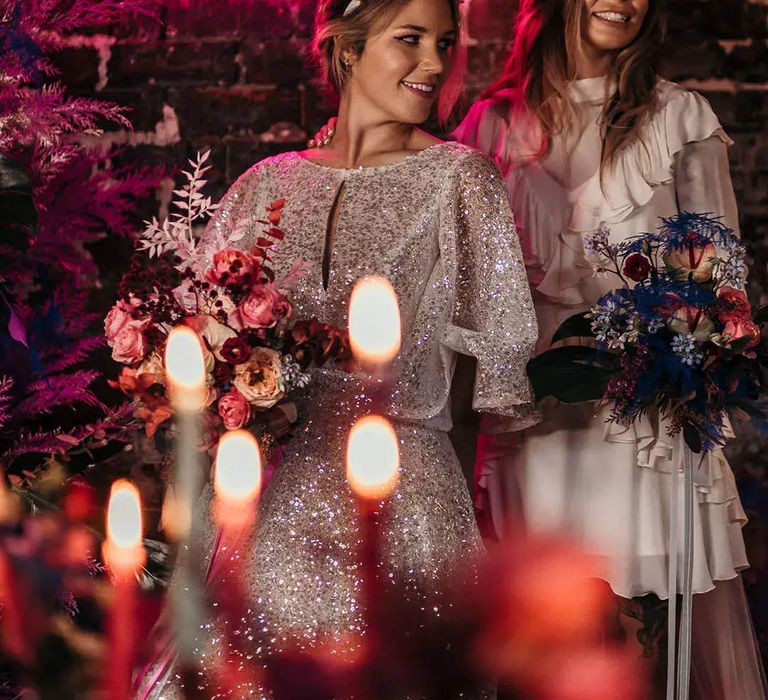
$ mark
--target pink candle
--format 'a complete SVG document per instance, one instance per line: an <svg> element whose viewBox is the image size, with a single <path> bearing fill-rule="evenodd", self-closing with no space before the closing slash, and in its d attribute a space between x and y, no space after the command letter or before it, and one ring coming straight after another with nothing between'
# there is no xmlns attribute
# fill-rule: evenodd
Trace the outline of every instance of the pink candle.
<svg viewBox="0 0 768 700"><path fill-rule="evenodd" d="M113 484L110 496L107 518L107 538L103 546L104 561L114 581L113 597L108 622L109 658L105 687L107 700L131 700L131 679L135 657L137 600L136 574L146 561L146 554L141 542L142 530L141 505L138 491L132 483L121 479Z"/></svg>
<svg viewBox="0 0 768 700"><path fill-rule="evenodd" d="M347 447L347 480L356 498L360 519L360 552L363 576L364 601L371 638L375 639L378 622L378 605L381 594L378 572L380 545L380 518L385 514L387 501L399 478L399 451L397 437L390 423L382 417L371 415L358 420L350 431Z"/></svg>

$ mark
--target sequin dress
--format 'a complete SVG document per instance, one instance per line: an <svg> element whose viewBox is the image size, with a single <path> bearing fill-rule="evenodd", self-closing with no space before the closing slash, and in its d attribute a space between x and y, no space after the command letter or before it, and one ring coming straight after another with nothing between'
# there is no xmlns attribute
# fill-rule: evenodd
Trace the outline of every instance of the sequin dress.
<svg viewBox="0 0 768 700"><path fill-rule="evenodd" d="M509 414L527 410L532 397L524 369L537 340L537 325L503 179L489 159L463 144L441 143L390 165L350 170L327 168L289 152L258 163L234 184L210 225L227 229L247 218L254 222L242 242L243 249L253 244L262 227L256 222L271 201L286 197L281 226L287 235L274 259L278 277L299 257L314 266L291 293L297 318L314 318L345 327L348 300L356 279L375 272L391 280L399 298L403 332L403 347L393 366L391 384L383 409L391 418L400 443L401 473L382 531L381 570L385 579L430 611L441 578L459 558L469 560L482 549L465 481L447 433L451 426L448 398L457 352L477 358L474 409ZM315 371L307 395L299 404L299 424L280 465L262 498L259 529L248 562L251 617L240 632L259 640L259 649L304 648L324 644L338 651L357 645L365 632L362 612L358 528L353 498L345 480L344 457L347 432L356 418L375 408L363 378L327 368ZM321 271L330 213L338 200L338 220L325 288ZM201 634L200 651L203 666L223 654L221 635ZM174 674L151 697L173 697ZM476 698L493 696L480 690Z"/></svg>

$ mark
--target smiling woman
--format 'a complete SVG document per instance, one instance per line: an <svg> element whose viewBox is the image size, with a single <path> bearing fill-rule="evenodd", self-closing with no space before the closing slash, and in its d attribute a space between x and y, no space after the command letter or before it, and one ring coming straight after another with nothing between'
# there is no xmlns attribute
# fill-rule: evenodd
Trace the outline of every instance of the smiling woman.
<svg viewBox="0 0 768 700"><path fill-rule="evenodd" d="M311 381L299 401L299 424L261 500L258 532L239 554L248 572L247 615L234 621L212 611L209 622L196 631L197 690L207 697L288 697L263 688L255 673L235 694L226 683L253 660L266 666L282 654L302 653L309 664L330 665L332 689L313 687L289 697L376 697L487 700L496 695L480 668L465 676L452 657L461 647L435 631L452 606L448 588L457 572L470 582L483 549L464 476L450 441L452 380L460 354L475 366L473 408L513 416L525 411L532 398L524 370L536 341L536 324L519 245L501 173L486 156L467 146L439 141L416 127L437 107L444 116L451 108L458 65L459 14L457 0L323 0L318 11L315 50L327 79L340 94L340 110L334 147L281 154L256 164L235 183L216 212L206 236L226 241L234 229L242 232L238 244L248 251L259 239L263 209L277 198L285 198L280 225L285 234L272 265L278 279L290 273L290 262L301 258L308 270L288 293L298 316L342 327L347 323L351 290L359 279L375 273L390 281L399 301L402 345L387 375L390 391L383 391L374 380L327 365L311 373ZM345 480L346 436L358 417L375 411L388 415L398 440L401 472L381 520L382 543L376 567L386 609L408 612L376 626L363 606L370 569L360 565L362 537L353 498ZM184 695L183 682L161 659L144 681L140 698L176 698ZM406 674L386 669L386 684L378 664L390 654L409 663ZM433 634L428 653L442 673L432 674L416 639ZM210 526L198 534L200 541L215 542ZM380 643L384 652L368 655Z"/></svg>

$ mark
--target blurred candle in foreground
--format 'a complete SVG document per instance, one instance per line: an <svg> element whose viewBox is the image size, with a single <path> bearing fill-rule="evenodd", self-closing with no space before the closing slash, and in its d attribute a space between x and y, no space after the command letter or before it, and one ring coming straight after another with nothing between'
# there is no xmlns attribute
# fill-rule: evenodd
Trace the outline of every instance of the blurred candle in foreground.
<svg viewBox="0 0 768 700"><path fill-rule="evenodd" d="M105 563L114 580L114 587L108 621L109 658L105 685L107 700L129 700L131 695L131 681L135 657L137 606L136 574L145 562L146 556L142 543L142 528L141 505L138 491L132 483L121 479L114 483L111 490L107 514L107 537L103 547L103 555Z"/></svg>
<svg viewBox="0 0 768 700"><path fill-rule="evenodd" d="M205 397L205 367L202 346L197 335L190 327L180 326L171 330L166 344L165 355L166 372L170 382L170 397L172 406L176 411L185 412L197 412L202 410Z"/></svg>
<svg viewBox="0 0 768 700"><path fill-rule="evenodd" d="M390 282L381 276L374 275L361 278L353 289L349 304L349 332L351 349L357 359L366 367L372 369L383 368L397 356L401 343L401 324L397 296Z"/></svg>
<svg viewBox="0 0 768 700"><path fill-rule="evenodd" d="M190 327L178 326L170 332L165 349L165 366L176 431L174 481L171 493L166 495L163 522L168 534L178 539L180 546L178 555L177 580L171 594L172 619L175 627L177 650L182 674L193 674L196 663L197 635L204 618L202 579L199 569L200 545L189 536L194 531L199 517L197 505L202 491L204 471L199 447L202 433L201 413L205 406L206 392L206 373L202 345L196 333Z"/></svg>
<svg viewBox="0 0 768 700"><path fill-rule="evenodd" d="M107 538L103 547L103 554L106 565L115 578L126 578L133 580L139 568L143 566L146 556L142 544L142 522L140 496L135 485L121 478L113 484L110 495L107 516Z"/></svg>
<svg viewBox="0 0 768 700"><path fill-rule="evenodd" d="M346 465L348 483L356 498L359 520L359 553L361 565L362 605L365 612L367 645L367 654L370 659L376 659L380 653L382 612L387 603L383 600L384 590L379 573L380 553L381 521L386 518L387 501L399 478L400 461L397 436L389 422L381 416L369 415L358 420L350 431L347 444ZM374 694L370 676L363 670L358 681L361 697L368 697Z"/></svg>
<svg viewBox="0 0 768 700"><path fill-rule="evenodd" d="M399 478L399 451L396 434L388 421L380 416L366 416L355 423L349 434L347 449L347 480L354 493L359 497L367 501L381 501L391 493Z"/></svg>
<svg viewBox="0 0 768 700"><path fill-rule="evenodd" d="M222 528L243 528L251 522L255 513L255 503L260 493L262 468L259 446L255 438L246 430L236 430L225 433L220 440L218 445L215 465L214 486L216 496L214 514L217 521Z"/></svg>

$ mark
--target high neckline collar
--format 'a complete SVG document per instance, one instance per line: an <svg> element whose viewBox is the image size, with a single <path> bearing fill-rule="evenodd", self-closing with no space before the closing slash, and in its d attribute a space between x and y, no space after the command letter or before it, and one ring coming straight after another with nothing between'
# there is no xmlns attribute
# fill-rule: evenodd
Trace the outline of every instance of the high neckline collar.
<svg viewBox="0 0 768 700"><path fill-rule="evenodd" d="M598 77L578 79L570 82L568 87L572 99L577 103L590 103L597 104L605 102L615 89L615 80L606 76L598 76Z"/></svg>

